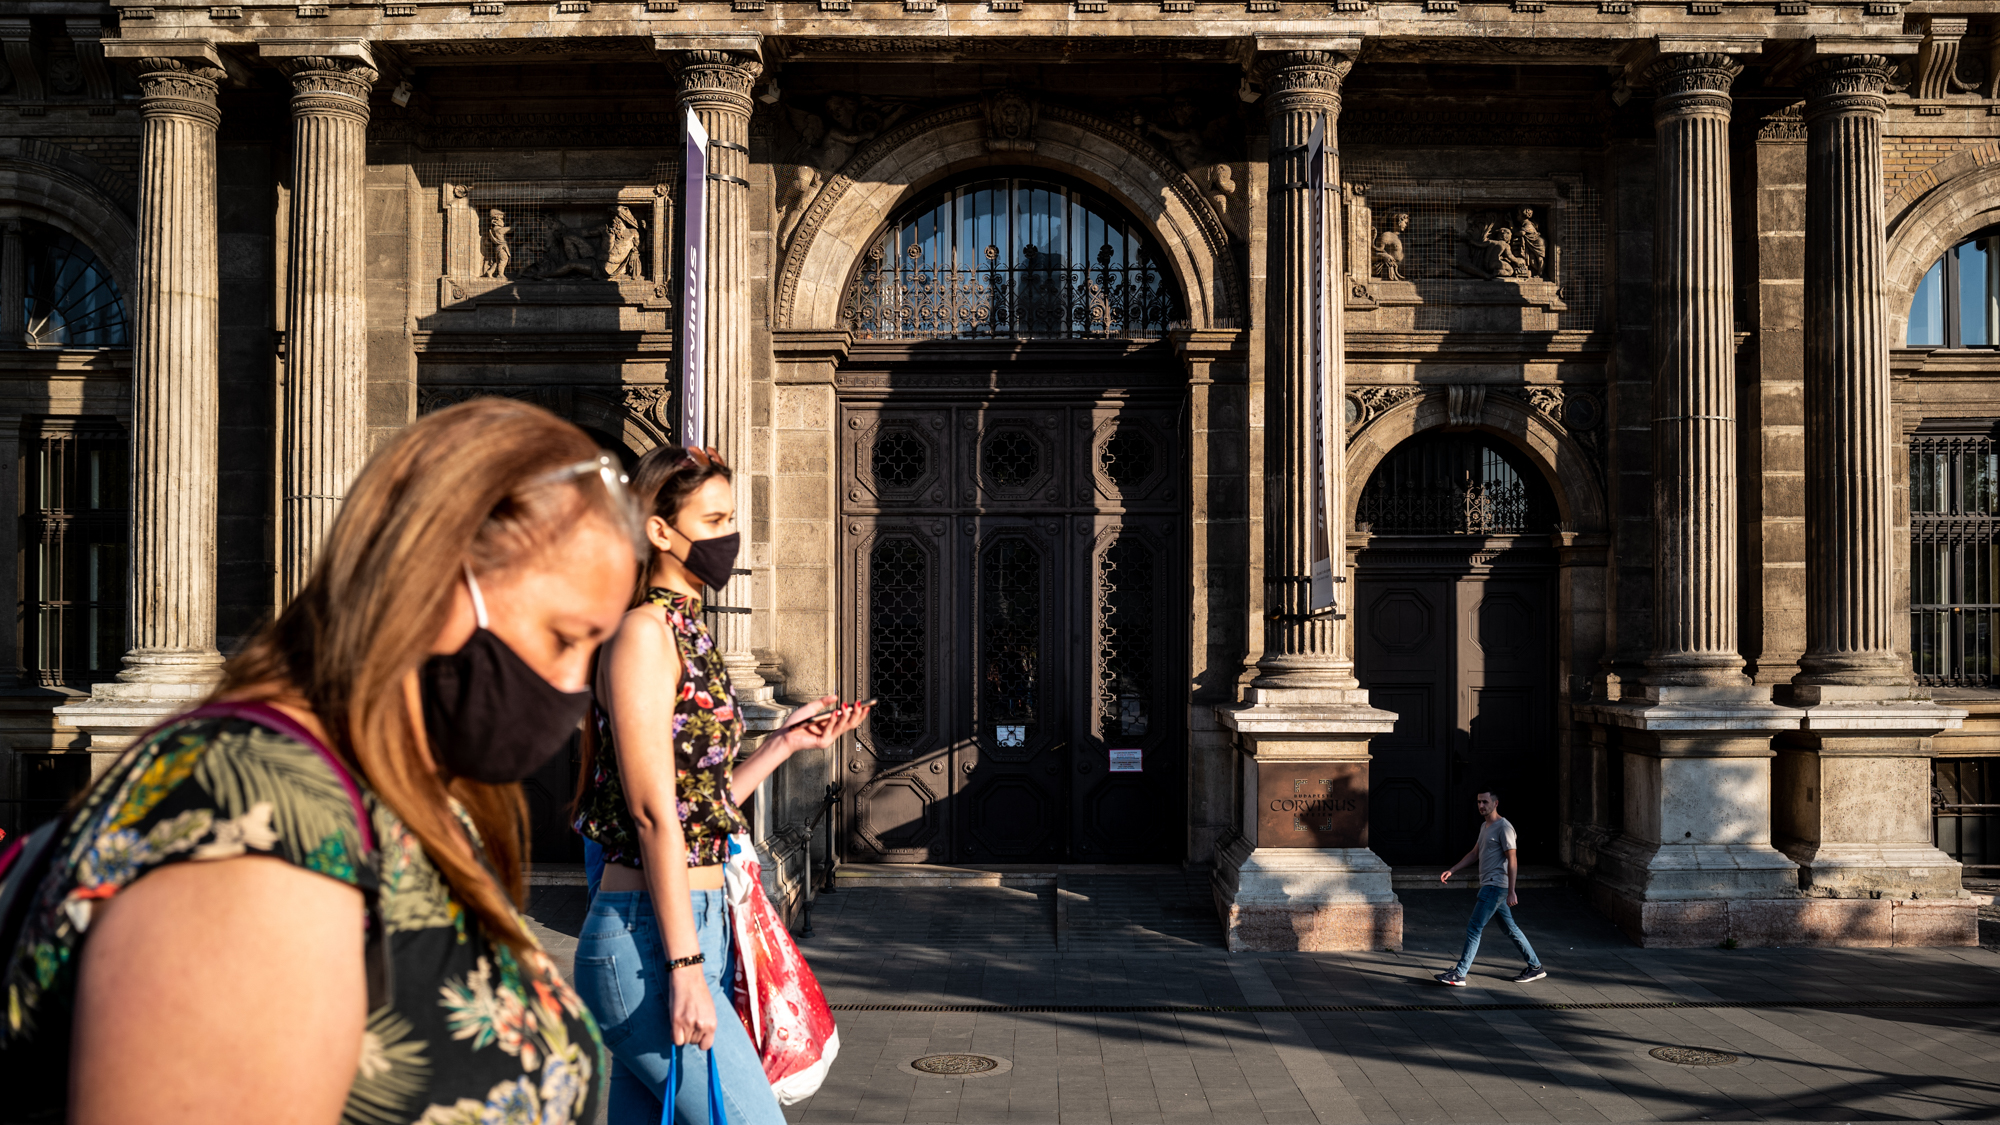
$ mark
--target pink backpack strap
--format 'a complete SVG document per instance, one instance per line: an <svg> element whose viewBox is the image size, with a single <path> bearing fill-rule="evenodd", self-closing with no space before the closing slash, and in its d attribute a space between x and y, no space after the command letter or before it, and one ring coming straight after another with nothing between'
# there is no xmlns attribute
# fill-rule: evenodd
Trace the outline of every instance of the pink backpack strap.
<svg viewBox="0 0 2000 1125"><path fill-rule="evenodd" d="M358 785L344 762L306 727L273 705L260 701L226 701L206 705L177 717L173 722L210 718L241 718L281 733L311 748L326 762L348 795L356 816L361 841L365 851L372 854L376 849L375 834Z"/></svg>

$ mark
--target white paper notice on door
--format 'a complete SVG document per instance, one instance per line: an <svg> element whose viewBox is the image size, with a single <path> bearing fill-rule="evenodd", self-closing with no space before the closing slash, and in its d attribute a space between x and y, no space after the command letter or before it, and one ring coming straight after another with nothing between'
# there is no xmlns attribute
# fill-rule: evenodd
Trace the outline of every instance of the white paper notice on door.
<svg viewBox="0 0 2000 1125"><path fill-rule="evenodd" d="M1109 757L1109 772L1142 772L1142 749L1109 749L1108 753Z"/></svg>

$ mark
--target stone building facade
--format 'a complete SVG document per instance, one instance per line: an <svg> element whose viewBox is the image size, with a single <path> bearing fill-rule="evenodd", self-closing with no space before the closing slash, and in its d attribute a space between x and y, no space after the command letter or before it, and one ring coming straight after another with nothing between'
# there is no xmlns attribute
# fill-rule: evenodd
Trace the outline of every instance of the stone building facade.
<svg viewBox="0 0 2000 1125"><path fill-rule="evenodd" d="M789 764L755 803L785 898L825 863L1173 863L1208 868L1235 948L1359 948L1401 942L1394 869L1430 869L1468 845L1474 792L1497 786L1531 863L1564 869L1645 944L1959 944L1977 939L1961 877L2000 862L2000 632L2000 351L2000 16L1970 0L1228 0L465 0L367 4L34 0L0 21L0 476L19 613L0 622L19 674L0 697L0 818L39 820L157 715L202 693L224 656L299 583L351 477L377 443L428 410L487 393L541 402L628 459L676 436L685 113L709 132L702 408L737 477L746 554L713 622L758 725L827 690L883 702L851 746ZM544 858L564 858L562 764L529 785ZM1310 595L1316 542L1336 556L1333 611Z"/></svg>

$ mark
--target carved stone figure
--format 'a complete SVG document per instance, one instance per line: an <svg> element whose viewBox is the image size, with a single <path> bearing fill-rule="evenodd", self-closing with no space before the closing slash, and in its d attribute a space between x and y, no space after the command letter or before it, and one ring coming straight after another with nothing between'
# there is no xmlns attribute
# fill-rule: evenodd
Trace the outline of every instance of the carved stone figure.
<svg viewBox="0 0 2000 1125"><path fill-rule="evenodd" d="M1474 214L1469 219L1461 240L1455 267L1463 275L1484 280L1529 276L1526 264L1514 251L1511 243L1512 229L1488 215Z"/></svg>
<svg viewBox="0 0 2000 1125"><path fill-rule="evenodd" d="M630 209L619 205L604 231L603 273L605 277L613 279L641 280L639 245L643 223L636 219Z"/></svg>
<svg viewBox="0 0 2000 1125"><path fill-rule="evenodd" d="M1133 126L1165 142L1169 151L1185 170L1192 172L1217 161L1206 138L1207 131L1200 122L1198 108L1190 98L1180 95L1173 100L1169 113L1171 125L1166 126L1137 115L1133 119Z"/></svg>
<svg viewBox="0 0 2000 1125"><path fill-rule="evenodd" d="M1239 190L1230 163L1218 163L1211 170L1209 180L1209 200L1218 217L1230 232L1240 237L1245 233L1245 205L1238 197Z"/></svg>
<svg viewBox="0 0 2000 1125"><path fill-rule="evenodd" d="M504 212L498 208L489 209L487 224L482 233L481 249L482 253L482 264L479 276L483 278L504 278L511 259L508 237L512 228L506 224Z"/></svg>
<svg viewBox="0 0 2000 1125"><path fill-rule="evenodd" d="M986 147L991 151L1032 151L1036 145L1032 136L1038 110L1035 104L1016 92L1002 91L987 100L985 110L988 125Z"/></svg>
<svg viewBox="0 0 2000 1125"><path fill-rule="evenodd" d="M1372 275L1388 281L1405 281L1401 269L1406 252L1400 235L1410 227L1410 214L1401 212L1390 215L1387 226L1374 239L1372 250Z"/></svg>
<svg viewBox="0 0 2000 1125"><path fill-rule="evenodd" d="M1534 220L1534 209L1522 206L1516 213L1515 236L1519 243L1519 255L1527 267L1526 277L1542 277L1547 260L1547 245Z"/></svg>
<svg viewBox="0 0 2000 1125"><path fill-rule="evenodd" d="M559 218L553 218L545 236L542 256L530 269L529 276L545 280L571 275L589 277L598 274L599 259L587 233L569 226Z"/></svg>
<svg viewBox="0 0 2000 1125"><path fill-rule="evenodd" d="M863 104L850 95L835 93L824 99L824 116L788 106L787 112L800 138L791 157L793 165L789 181L780 191L780 243L788 242L821 187L851 159L855 151L908 111L908 106L869 106L864 110Z"/></svg>

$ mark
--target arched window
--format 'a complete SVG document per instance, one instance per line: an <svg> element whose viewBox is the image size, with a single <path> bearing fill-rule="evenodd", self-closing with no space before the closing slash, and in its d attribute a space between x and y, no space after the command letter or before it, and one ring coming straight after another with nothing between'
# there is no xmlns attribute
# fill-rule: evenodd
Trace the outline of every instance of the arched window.
<svg viewBox="0 0 2000 1125"><path fill-rule="evenodd" d="M1158 338L1179 315L1179 305L1157 247L1140 226L1109 201L1079 188L1047 180L1011 177L982 179L946 188L900 213L866 254L845 298L842 321L859 339L1026 338Z"/></svg>
<svg viewBox="0 0 2000 1125"><path fill-rule="evenodd" d="M1909 311L1907 347L1986 348L2000 346L2000 228L1990 228L1952 248L1929 269L1920 284Z"/></svg>
<svg viewBox="0 0 2000 1125"><path fill-rule="evenodd" d="M1538 472L1515 450L1472 434L1435 432L1416 435L1390 451L1371 476L1359 501L1356 522L1371 524L1376 535L1502 535L1547 532L1557 520L1553 496Z"/></svg>
<svg viewBox="0 0 2000 1125"><path fill-rule="evenodd" d="M23 297L19 338L0 341L0 346L47 348L118 348L130 346L126 312L117 283L110 272L84 243L59 228L29 219L18 219L5 240L6 254L0 254L0 269L15 274Z"/></svg>

